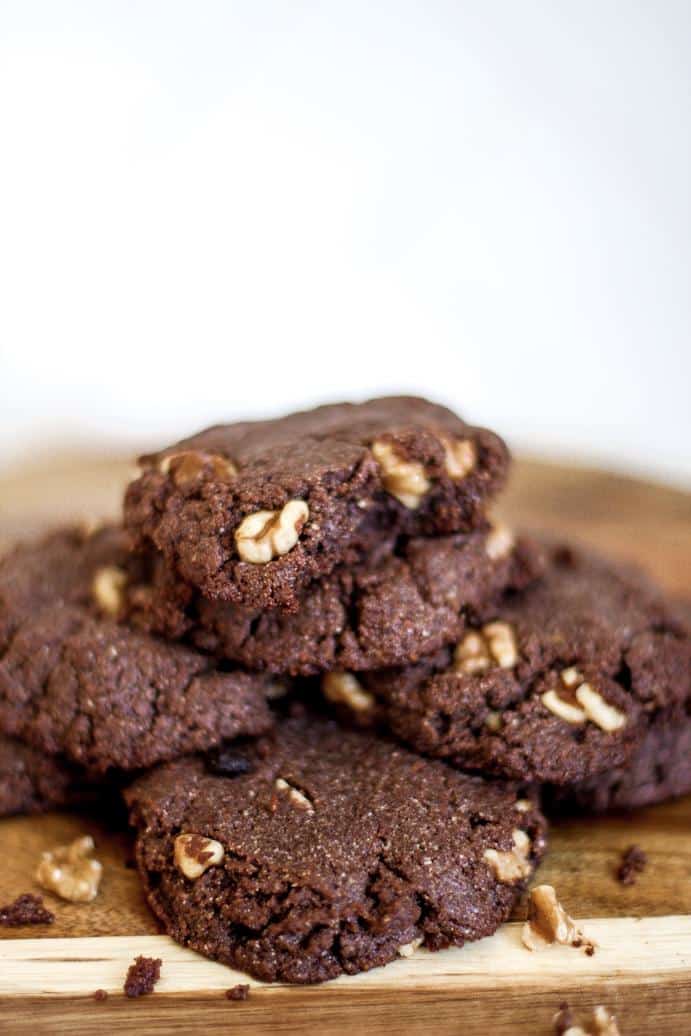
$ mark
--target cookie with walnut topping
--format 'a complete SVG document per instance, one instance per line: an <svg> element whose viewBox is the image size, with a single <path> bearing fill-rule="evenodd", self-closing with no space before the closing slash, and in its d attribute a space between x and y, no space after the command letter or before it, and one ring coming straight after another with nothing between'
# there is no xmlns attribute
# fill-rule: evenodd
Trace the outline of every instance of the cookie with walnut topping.
<svg viewBox="0 0 691 1036"><path fill-rule="evenodd" d="M520 593L508 593L487 622L463 635L457 644L412 667L362 674L329 674L322 683L326 697L347 709L351 698L360 718L378 718L419 752L451 760L460 767L508 777L570 786L628 764L658 714L691 699L691 637L688 626L661 593L637 570L577 549L551 546L545 576Z"/></svg>
<svg viewBox="0 0 691 1036"><path fill-rule="evenodd" d="M242 747L244 766L234 767L226 778L197 758L165 765L140 779L125 793L137 834L137 862L151 907L173 939L266 981L317 982L369 969L411 954L418 945L434 950L488 936L505 920L544 851L544 823L535 806L512 786L468 776L372 734L346 730L323 718L296 715L279 725L268 749L260 744Z"/></svg>
<svg viewBox="0 0 691 1036"><path fill-rule="evenodd" d="M332 573L306 588L296 614L276 609L263 613L208 599L176 580L160 556L145 573L133 571L127 594L131 620L143 628L171 638L186 638L200 648L218 657L232 659L255 670L306 676L335 669L362 670L409 664L459 638L469 622L492 614L499 593L509 586L519 590L538 575L542 557L535 544L523 540L516 545L507 529L499 527L465 534L386 543L364 563L352 566L339 565Z"/></svg>
<svg viewBox="0 0 691 1036"><path fill-rule="evenodd" d="M126 524L142 552L161 551L175 578L192 585L207 597L258 610L298 608L301 590L391 535L449 534L481 526L488 502L504 483L509 451L494 433L468 425L445 408L418 398L392 397L356 404L331 405L269 421L243 422L210 428L159 453L142 458L143 474L128 487L125 504Z"/></svg>
<svg viewBox="0 0 691 1036"><path fill-rule="evenodd" d="M60 530L37 542L17 548L0 562L0 730L51 756L61 756L97 775L111 769L132 770L188 752L212 747L229 736L264 733L273 724L266 698L276 690L266 678L237 669L220 670L212 661L195 651L148 636L117 623L114 618L120 607L127 550L123 531L108 527L89 535L75 529Z"/></svg>

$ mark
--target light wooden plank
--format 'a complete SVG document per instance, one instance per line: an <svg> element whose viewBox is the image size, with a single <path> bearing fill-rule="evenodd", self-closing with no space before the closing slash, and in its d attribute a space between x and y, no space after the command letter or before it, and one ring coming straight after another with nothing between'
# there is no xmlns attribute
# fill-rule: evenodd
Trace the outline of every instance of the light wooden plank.
<svg viewBox="0 0 691 1036"><path fill-rule="evenodd" d="M506 981L517 987L563 987L564 983L586 986L614 978L620 984L686 975L691 988L691 917L680 915L655 918L586 919L578 923L599 948L592 957L570 947L555 946L536 954L525 949L520 940L521 924L508 924L491 937L465 947L434 954L421 950L411 957L357 976L344 976L328 984L328 989L347 988L350 992L420 988L441 992L449 989L487 991ZM164 936L56 939L26 939L0 943L0 997L46 997L86 995L101 987L111 993L121 993L124 974L136 954L162 958L164 963L157 994L223 991L238 982L248 982L252 987L271 993L281 985L266 985L183 948Z"/></svg>

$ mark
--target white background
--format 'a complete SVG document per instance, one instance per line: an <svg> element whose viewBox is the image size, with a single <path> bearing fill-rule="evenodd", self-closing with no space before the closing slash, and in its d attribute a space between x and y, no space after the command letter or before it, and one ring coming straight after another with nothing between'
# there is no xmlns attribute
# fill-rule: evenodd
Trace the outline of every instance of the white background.
<svg viewBox="0 0 691 1036"><path fill-rule="evenodd" d="M691 232L690 205L691 5L685 0L539 2L535 0L279 2L43 2L0 0L0 464L9 465L77 443L93 449L153 445L219 419L283 410L315 401L406 389L439 397L533 451L574 456L691 485Z"/></svg>

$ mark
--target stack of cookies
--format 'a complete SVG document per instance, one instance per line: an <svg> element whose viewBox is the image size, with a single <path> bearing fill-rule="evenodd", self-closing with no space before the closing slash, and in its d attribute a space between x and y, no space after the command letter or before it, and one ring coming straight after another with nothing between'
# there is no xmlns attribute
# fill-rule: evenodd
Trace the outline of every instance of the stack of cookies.
<svg viewBox="0 0 691 1036"><path fill-rule="evenodd" d="M175 940L266 980L313 982L382 965L421 946L434 950L489 935L506 919L544 853L546 824L540 809L600 809L647 804L691 790L691 617L637 572L564 544L517 536L488 517L508 474L509 454L501 439L420 398L395 398L326 407L276 420L218 426L142 460L141 474L126 490L123 527L59 530L37 543L19 546L0 566L0 812L27 811L97 800L115 790L124 794L137 835L137 860L151 908Z"/></svg>

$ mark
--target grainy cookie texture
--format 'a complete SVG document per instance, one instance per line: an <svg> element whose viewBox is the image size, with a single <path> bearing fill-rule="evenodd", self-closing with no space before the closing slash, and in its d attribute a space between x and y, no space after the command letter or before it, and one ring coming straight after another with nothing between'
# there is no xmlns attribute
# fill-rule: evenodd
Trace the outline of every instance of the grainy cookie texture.
<svg viewBox="0 0 691 1036"><path fill-rule="evenodd" d="M378 705L372 712L419 752L450 759L456 765L509 777L571 786L629 764L647 736L664 740L669 711L685 713L691 700L691 636L685 623L641 573L579 550L550 547L546 576L520 593L508 593L490 621L463 635L454 649L445 649L417 666L359 675L359 685ZM328 677L323 688L329 698Z"/></svg>
<svg viewBox="0 0 691 1036"><path fill-rule="evenodd" d="M30 925L48 925L54 923L55 915L46 908L41 897L30 893L25 893L9 904L0 908L0 925L11 927L18 927Z"/></svg>
<svg viewBox="0 0 691 1036"><path fill-rule="evenodd" d="M643 673L651 687L658 679L663 693L660 707L653 712L644 736L633 755L624 764L571 786L545 788L545 799L550 810L561 813L568 809L592 813L639 808L691 793L691 661L683 653L678 642L667 637L661 641L656 638L645 638L634 656L634 672ZM677 624L691 637L691 605L685 602L674 604ZM668 694L671 687L676 691L674 695Z"/></svg>
<svg viewBox="0 0 691 1036"><path fill-rule="evenodd" d="M141 628L175 638L188 637L196 646L219 657L235 660L253 669L296 675L310 675L335 669L363 670L411 663L460 637L468 622L491 615L499 594L508 587L522 588L540 572L540 552L528 540L515 544L508 530L498 527L450 536L383 542L375 553L359 565L342 565L304 591L297 614L276 609L261 613L220 601L211 601L178 580L160 557L143 576L140 565L133 565L127 596L131 620Z"/></svg>
<svg viewBox="0 0 691 1036"><path fill-rule="evenodd" d="M34 544L18 548L0 562L0 729L45 753L62 756L98 775L112 767L127 770L146 766L188 751L207 748L230 736L262 733L273 723L265 698L270 689L265 678L237 670L222 672L211 660L182 646L169 644L116 623L127 554L124 533L111 527L89 535L74 529L60 531Z"/></svg>
<svg viewBox="0 0 691 1036"><path fill-rule="evenodd" d="M149 958L141 955L136 957L134 963L129 967L124 984L124 993L129 998L135 998L153 992L154 988L160 977L162 960L158 958Z"/></svg>
<svg viewBox="0 0 691 1036"><path fill-rule="evenodd" d="M93 796L93 789L86 784L78 769L57 757L53 757L0 734L0 816L18 813L34 813L65 806L74 806L86 801Z"/></svg>
<svg viewBox="0 0 691 1036"><path fill-rule="evenodd" d="M391 742L308 715L286 719L268 744L244 746L241 753L252 769L226 778L210 772L201 758L168 764L138 780L126 793L137 835L138 862L150 904L169 934L185 945L269 981L316 982L381 965L422 945L433 950L489 935L507 916L544 850L544 824L533 803L508 786L464 775L440 763L424 759Z"/></svg>
<svg viewBox="0 0 691 1036"><path fill-rule="evenodd" d="M551 812L562 813L566 810L593 813L640 808L691 793L691 699L684 703L663 711L653 719L640 745L626 763L599 775L567 787L549 787L545 789L546 801Z"/></svg>
<svg viewBox="0 0 691 1036"><path fill-rule="evenodd" d="M161 550L174 574L210 597L257 609L298 607L300 591L358 553L391 534L424 535L466 531L482 523L488 501L504 483L509 457L504 443L494 434L467 424L445 408L417 398L394 397L373 400L366 403L332 405L270 421L246 422L213 427L154 455L142 458L143 473L126 491L125 522L143 551Z"/></svg>

